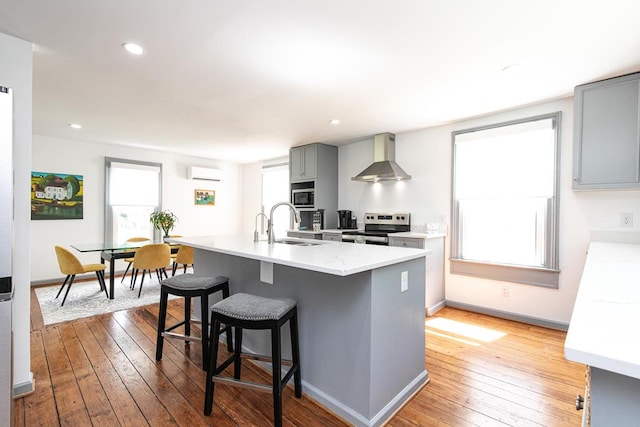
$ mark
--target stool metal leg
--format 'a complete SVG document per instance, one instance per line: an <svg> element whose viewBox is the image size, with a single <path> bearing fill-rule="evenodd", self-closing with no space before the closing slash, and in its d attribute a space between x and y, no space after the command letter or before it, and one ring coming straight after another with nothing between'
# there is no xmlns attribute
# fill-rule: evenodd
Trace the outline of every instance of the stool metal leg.
<svg viewBox="0 0 640 427"><path fill-rule="evenodd" d="M282 390L281 367L281 334L280 327L276 321L276 325L271 329L272 359L273 389L274 422L274 426L279 427L282 425Z"/></svg>
<svg viewBox="0 0 640 427"><path fill-rule="evenodd" d="M232 353L233 349L233 343L231 333L232 335L232 327L228 325L225 325L225 333L227 340L227 344L228 352ZM228 298L230 295L228 281L225 286L222 288L223 298L224 299Z"/></svg>
<svg viewBox="0 0 640 427"><path fill-rule="evenodd" d="M191 311L191 297L185 295L184 300L184 315L185 325L184 327L185 331L185 335L190 336L191 331L190 327ZM187 343L190 341L186 340L184 341Z"/></svg>
<svg viewBox="0 0 640 427"><path fill-rule="evenodd" d="M159 361L162 357L164 337L163 338L163 333L165 329L167 308L168 299L168 295L167 290L163 287L161 287L161 293L159 314L158 318L156 354L156 360Z"/></svg>
<svg viewBox="0 0 640 427"><path fill-rule="evenodd" d="M243 329L236 326L235 331L235 349L233 353L234 357L234 378L239 380L241 377L241 364L242 358L241 360L242 345Z"/></svg>
<svg viewBox="0 0 640 427"><path fill-rule="evenodd" d="M296 370L294 373L294 380L295 398L302 398L301 372L300 367L299 342L298 333L297 310L290 319L289 318L292 352L292 359L293 365Z"/></svg>
<svg viewBox="0 0 640 427"><path fill-rule="evenodd" d="M209 313L208 294L203 294L201 297L201 337L202 349L203 369L206 370L208 366L208 362L210 355L209 348L209 344L210 340L209 337L212 332L209 327L209 319L208 317Z"/></svg>
<svg viewBox="0 0 640 427"><path fill-rule="evenodd" d="M206 415L210 415L212 411L214 391L214 383L212 378L216 370L219 334L219 327L220 325L218 320L212 317L212 321L211 346L212 348L209 360L206 378L204 414Z"/></svg>

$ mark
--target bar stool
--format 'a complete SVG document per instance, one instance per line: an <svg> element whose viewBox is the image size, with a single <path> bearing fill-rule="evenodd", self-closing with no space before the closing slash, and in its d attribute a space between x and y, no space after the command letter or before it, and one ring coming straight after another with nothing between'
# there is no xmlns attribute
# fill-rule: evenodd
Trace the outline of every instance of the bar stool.
<svg viewBox="0 0 640 427"><path fill-rule="evenodd" d="M205 415L210 415L212 411L214 390L214 382L243 387L264 391L272 391L273 395L274 417L274 426L282 426L282 390L293 374L294 378L294 388L296 398L300 398L302 394L296 301L289 298L268 298L242 293L238 293L220 301L212 306L211 321L212 328L211 341L211 354L207 371L204 412ZM241 357L267 361L272 362L272 386L241 381ZM261 330L269 329L271 333L271 343L272 353L271 357L252 354L242 353L242 329ZM235 348L233 354L217 367L217 362L219 327L221 323L235 328ZM281 359L281 328L288 320L290 325L292 361ZM219 375L230 363L234 363L234 378L224 377ZM282 362L292 365L285 376L281 378Z"/></svg>
<svg viewBox="0 0 640 427"><path fill-rule="evenodd" d="M158 319L156 351L156 361L162 360L164 337L184 339L187 344L191 341L202 341L202 350L203 370L207 370L209 353L210 334L208 320L209 303L208 296L221 290L223 298L229 298L229 279L223 276L213 277L203 277L192 274L185 274L164 279L161 283L160 307ZM170 327L166 327L166 319L168 299L169 294L185 297L184 310L184 320ZM192 337L190 328L191 324L191 297L201 297L201 337ZM222 332L226 332L228 351L232 352L233 346L230 326L226 325L222 330L217 331L216 337ZM170 332L181 325L184 325L184 335ZM220 328L220 323L215 327Z"/></svg>

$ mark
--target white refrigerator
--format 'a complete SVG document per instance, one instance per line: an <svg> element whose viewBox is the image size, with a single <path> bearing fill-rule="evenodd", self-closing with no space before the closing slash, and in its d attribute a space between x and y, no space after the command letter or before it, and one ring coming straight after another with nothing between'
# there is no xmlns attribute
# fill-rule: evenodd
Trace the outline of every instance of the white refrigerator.
<svg viewBox="0 0 640 427"><path fill-rule="evenodd" d="M12 418L12 375L13 365L12 354L13 350L12 333L12 299L13 295L12 276L12 257L13 237L12 233L13 217L13 140L13 101L12 90L0 85L0 242L0 426L10 426Z"/></svg>

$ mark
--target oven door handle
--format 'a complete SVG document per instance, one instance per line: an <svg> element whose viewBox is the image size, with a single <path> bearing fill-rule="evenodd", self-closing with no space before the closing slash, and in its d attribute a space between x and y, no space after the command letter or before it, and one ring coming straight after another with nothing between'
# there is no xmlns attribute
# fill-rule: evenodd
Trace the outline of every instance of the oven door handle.
<svg viewBox="0 0 640 427"><path fill-rule="evenodd" d="M342 241L345 242L355 242L357 235L353 234L342 234Z"/></svg>
<svg viewBox="0 0 640 427"><path fill-rule="evenodd" d="M388 237L378 236L365 236L365 240L366 242L379 243L387 244L388 242Z"/></svg>

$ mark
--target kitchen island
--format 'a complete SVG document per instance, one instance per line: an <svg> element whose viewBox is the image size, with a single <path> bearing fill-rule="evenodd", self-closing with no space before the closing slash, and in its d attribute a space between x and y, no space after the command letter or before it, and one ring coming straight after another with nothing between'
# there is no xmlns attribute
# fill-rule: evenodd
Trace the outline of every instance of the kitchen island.
<svg viewBox="0 0 640 427"><path fill-rule="evenodd" d="M602 426L637 426L640 414L640 342L637 338L637 328L640 322L640 245L619 243L591 242L565 342L565 355L567 359L587 365L590 369L585 396L585 415L583 425Z"/></svg>
<svg viewBox="0 0 640 427"><path fill-rule="evenodd" d="M194 264L197 275L228 275L232 293L245 292L267 297L290 297L298 301L299 330L303 392L352 424L359 426L380 426L429 380L425 365L424 306L425 260L428 250L297 239L286 239L297 244L254 242L250 236L176 238L169 241L194 247ZM243 343L249 351L270 355L269 336L265 331L246 331ZM287 328L283 328L283 357L290 358L290 339ZM218 300L213 296L210 303Z"/></svg>

